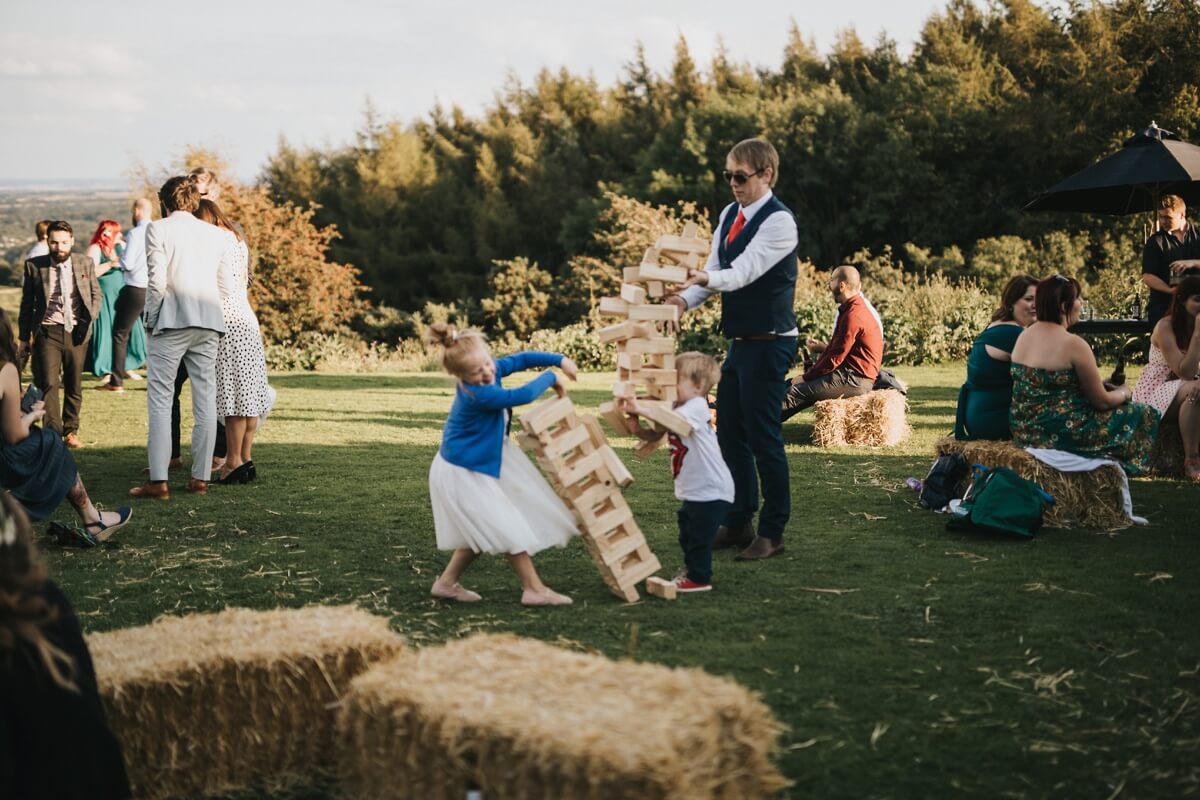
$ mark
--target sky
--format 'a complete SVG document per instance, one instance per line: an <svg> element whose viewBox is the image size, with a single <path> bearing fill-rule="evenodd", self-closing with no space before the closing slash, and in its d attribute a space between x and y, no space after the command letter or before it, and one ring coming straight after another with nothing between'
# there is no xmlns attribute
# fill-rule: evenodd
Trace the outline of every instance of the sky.
<svg viewBox="0 0 1200 800"><path fill-rule="evenodd" d="M217 148L242 179L255 177L283 135L294 145L328 146L349 142L360 125L368 97L384 118L409 121L426 116L436 103L478 115L512 74L527 85L543 66L593 76L603 88L614 84L641 41L652 69L667 72L678 36L685 35L694 61L703 69L722 40L732 60L777 69L792 21L824 54L842 30L851 29L868 45L885 33L907 56L928 16L945 8L946 0L759 1L749 4L709 0L595 0L590 3L462 0L417 3L406 0L208 0L204 3L5 0L0 5L0 181L116 180L140 164L155 169L171 164L188 144Z"/></svg>

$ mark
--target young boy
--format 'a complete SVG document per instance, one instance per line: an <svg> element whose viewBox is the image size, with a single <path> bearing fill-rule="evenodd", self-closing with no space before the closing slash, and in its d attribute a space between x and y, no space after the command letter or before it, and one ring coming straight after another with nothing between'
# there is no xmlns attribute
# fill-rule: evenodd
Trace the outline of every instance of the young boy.
<svg viewBox="0 0 1200 800"><path fill-rule="evenodd" d="M678 512L679 540L684 555L685 569L674 581L678 592L700 592L712 589L712 545L716 532L734 499L734 486L731 474L722 457L711 421L707 395L720 376L719 366L712 357L698 352L688 352L676 356L677 400L672 409L691 425L692 433L682 437L672 433L667 434L671 450L671 463L676 497L683 502ZM664 434L644 428L638 423L639 405L636 399L626 398L623 403L627 427L631 433L646 441L656 441Z"/></svg>

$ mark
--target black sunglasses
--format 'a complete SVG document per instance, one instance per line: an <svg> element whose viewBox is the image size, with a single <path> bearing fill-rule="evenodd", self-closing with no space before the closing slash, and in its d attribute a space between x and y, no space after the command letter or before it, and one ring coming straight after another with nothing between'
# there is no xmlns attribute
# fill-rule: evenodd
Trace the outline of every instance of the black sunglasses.
<svg viewBox="0 0 1200 800"><path fill-rule="evenodd" d="M755 177L762 174L765 170L759 170L750 174L746 174L739 172L732 172L728 170L723 170L722 175L726 182L731 181L739 186L745 184L751 177Z"/></svg>

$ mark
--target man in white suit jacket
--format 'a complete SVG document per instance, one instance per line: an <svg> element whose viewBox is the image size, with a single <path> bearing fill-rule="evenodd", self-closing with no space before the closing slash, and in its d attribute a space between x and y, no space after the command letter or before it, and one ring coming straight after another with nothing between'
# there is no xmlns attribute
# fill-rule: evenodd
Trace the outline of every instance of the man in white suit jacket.
<svg viewBox="0 0 1200 800"><path fill-rule="evenodd" d="M164 218L150 223L145 234L148 282L143 318L147 333L147 364L149 481L129 491L133 497L169 498L167 481L171 447L171 405L176 374L181 360L186 367L192 383L194 425L191 442L191 476L186 489L200 495L207 491L216 432L215 363L219 338L225 331L221 302L228 293L226 281L237 241L221 229L193 217L200 200L194 177L182 176L169 179L158 192Z"/></svg>

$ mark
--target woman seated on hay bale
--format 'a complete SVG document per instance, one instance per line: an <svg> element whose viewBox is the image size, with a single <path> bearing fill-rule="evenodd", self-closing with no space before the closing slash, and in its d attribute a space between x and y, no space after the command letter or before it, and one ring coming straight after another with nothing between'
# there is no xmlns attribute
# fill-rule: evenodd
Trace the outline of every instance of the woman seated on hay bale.
<svg viewBox="0 0 1200 800"><path fill-rule="evenodd" d="M1028 275L1020 275L1011 279L1003 289L1001 306L992 315L991 322L976 338L967 359L967 379L960 389L954 434L957 440L1006 440L1012 438L1009 422L1012 393L1011 354L1020 333L1035 321L1035 296L1038 279Z"/></svg>
<svg viewBox="0 0 1200 800"><path fill-rule="evenodd" d="M1147 472L1160 416L1152 407L1132 402L1133 392L1128 386L1114 386L1102 380L1094 354L1085 340L1067 331L1079 318L1082 302L1080 284L1073 278L1055 275L1040 282L1036 290L1036 321L1021 333L1012 352L1013 399L1009 418L1015 446L1060 450L1086 457L1116 459L1130 475Z"/></svg>
<svg viewBox="0 0 1200 800"><path fill-rule="evenodd" d="M132 795L118 741L109 728L99 695L93 666L76 616L61 589L46 577L45 569L36 559L30 525L20 505L9 494L0 492L0 794L7 798L70 800L122 800Z"/></svg>
<svg viewBox="0 0 1200 800"><path fill-rule="evenodd" d="M1139 378L1134 390L1135 400L1153 407L1165 422L1177 422L1184 447L1184 471L1189 480L1200 484L1200 369L1200 325L1196 324L1200 310L1200 276L1187 276L1175 287L1169 313L1158 322L1152 332L1149 362Z"/></svg>

